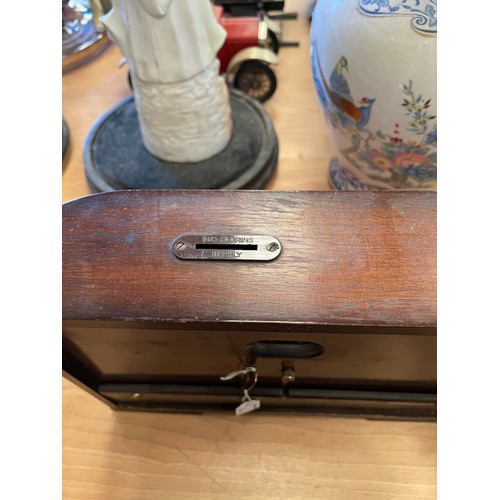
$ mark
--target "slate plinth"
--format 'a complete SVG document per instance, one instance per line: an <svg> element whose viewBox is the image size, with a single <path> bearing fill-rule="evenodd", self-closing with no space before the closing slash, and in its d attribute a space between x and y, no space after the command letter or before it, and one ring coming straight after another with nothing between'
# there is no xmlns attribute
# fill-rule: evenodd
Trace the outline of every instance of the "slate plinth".
<svg viewBox="0 0 500 500"><path fill-rule="evenodd" d="M94 125L87 136L84 147L84 162L87 179L93 192L110 191L128 189L261 189L270 178L276 167L278 155L278 140L269 116L259 102L235 89L230 89L230 95L233 123L233 134L227 147L218 154L204 161L189 163L175 163L165 162L153 156L144 146L140 132L138 118L133 96L128 97L103 115Z"/></svg>

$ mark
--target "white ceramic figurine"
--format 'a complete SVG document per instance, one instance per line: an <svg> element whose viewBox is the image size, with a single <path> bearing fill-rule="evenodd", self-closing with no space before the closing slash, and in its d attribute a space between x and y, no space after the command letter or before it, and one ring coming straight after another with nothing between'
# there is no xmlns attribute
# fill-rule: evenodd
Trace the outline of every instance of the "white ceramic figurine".
<svg viewBox="0 0 500 500"><path fill-rule="evenodd" d="M219 63L216 54L225 41L226 33L215 19L209 0L112 0L113 9L101 19L111 39L116 43L127 60L130 70L143 142L150 153L163 161L174 162L197 162L212 157L226 147L232 134L231 112L228 89L224 80L219 73Z"/></svg>

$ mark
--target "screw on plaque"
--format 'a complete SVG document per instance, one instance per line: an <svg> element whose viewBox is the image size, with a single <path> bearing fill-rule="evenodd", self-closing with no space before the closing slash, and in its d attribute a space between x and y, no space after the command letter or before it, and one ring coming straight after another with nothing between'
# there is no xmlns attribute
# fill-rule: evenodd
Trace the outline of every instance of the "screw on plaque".
<svg viewBox="0 0 500 500"><path fill-rule="evenodd" d="M175 244L176 251L177 250L184 250L186 246L186 243L182 241L180 241Z"/></svg>
<svg viewBox="0 0 500 500"><path fill-rule="evenodd" d="M274 251L278 250L279 246L277 243L273 242L269 244L268 243L267 248L266 246L267 250L271 252L276 252Z"/></svg>

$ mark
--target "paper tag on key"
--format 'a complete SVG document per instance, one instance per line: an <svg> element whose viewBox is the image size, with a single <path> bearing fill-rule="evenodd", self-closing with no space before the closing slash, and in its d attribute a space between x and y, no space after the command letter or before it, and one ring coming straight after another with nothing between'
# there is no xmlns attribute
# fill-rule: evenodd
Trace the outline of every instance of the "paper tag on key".
<svg viewBox="0 0 500 500"><path fill-rule="evenodd" d="M256 399L250 399L241 403L235 410L235 414L238 416L246 414L256 410L260 408L260 400Z"/></svg>

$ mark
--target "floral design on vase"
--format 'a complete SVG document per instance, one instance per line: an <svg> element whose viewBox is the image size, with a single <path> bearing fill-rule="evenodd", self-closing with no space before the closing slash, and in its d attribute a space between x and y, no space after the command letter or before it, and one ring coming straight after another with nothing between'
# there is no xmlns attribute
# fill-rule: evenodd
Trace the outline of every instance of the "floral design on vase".
<svg viewBox="0 0 500 500"><path fill-rule="evenodd" d="M358 6L361 12L368 15L399 16L412 16L411 25L414 30L421 34L428 35L435 35L437 32L437 0L401 0L397 1L389 0L359 0Z"/></svg>
<svg viewBox="0 0 500 500"><path fill-rule="evenodd" d="M373 189L380 183L390 186L394 189L431 189L435 185L437 173L437 132L436 117L428 112L432 100L416 94L411 80L401 85L402 97L401 105L408 120L405 124L395 123L391 134L380 130L372 131L367 127L376 99L363 97L356 102L351 95L348 83L343 74L349 63L343 55L336 64L328 82L320 66L314 45L312 45L312 64L313 78L322 108L332 127L345 138L348 146L339 151L351 166L342 165L338 158L333 158L330 167L330 178L336 189ZM400 137L403 129L410 133L414 140L404 140ZM359 181L360 177L369 182Z"/></svg>

